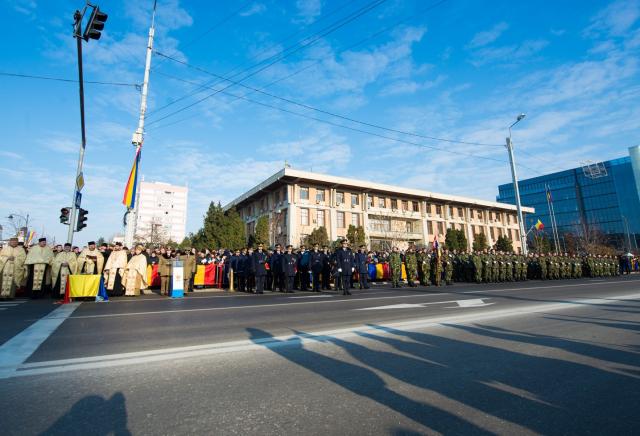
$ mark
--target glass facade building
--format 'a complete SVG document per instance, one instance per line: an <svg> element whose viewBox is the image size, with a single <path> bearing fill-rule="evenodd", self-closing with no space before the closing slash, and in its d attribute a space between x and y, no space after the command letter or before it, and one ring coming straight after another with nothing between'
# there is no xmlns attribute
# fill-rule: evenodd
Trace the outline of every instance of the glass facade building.
<svg viewBox="0 0 640 436"><path fill-rule="evenodd" d="M525 216L525 230L529 229L540 219L550 235L552 227L551 218L551 206L555 215L557 229L561 239L563 234L570 233L580 236L591 235L598 231L607 237L609 242L620 249L630 249L637 251L640 235L640 146L629 147L629 156L603 162L598 165L599 174L592 174L581 167L518 181L522 205L535 208L535 213ZM515 204L513 183L498 186L497 202ZM549 190L551 202L547 202L547 189Z"/></svg>

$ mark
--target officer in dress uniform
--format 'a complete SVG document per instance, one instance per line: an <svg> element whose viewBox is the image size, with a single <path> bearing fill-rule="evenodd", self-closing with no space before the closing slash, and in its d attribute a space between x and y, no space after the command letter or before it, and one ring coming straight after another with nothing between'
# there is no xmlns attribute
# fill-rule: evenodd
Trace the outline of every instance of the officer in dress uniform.
<svg viewBox="0 0 640 436"><path fill-rule="evenodd" d="M298 258L297 254L293 253L293 249L292 245L287 245L286 249L287 249L286 253L280 257L281 269L283 271L285 280L285 292L290 293L294 293L293 289L297 268Z"/></svg>
<svg viewBox="0 0 640 436"><path fill-rule="evenodd" d="M264 251L263 244L259 243L257 251L253 252L253 264L255 272L256 292L258 294L263 294L264 289L264 285L267 273L266 265L267 261L267 255Z"/></svg>
<svg viewBox="0 0 640 436"><path fill-rule="evenodd" d="M369 289L370 287L368 283L368 265L366 249L366 245L361 245L358 251L355 255L356 272L358 273L359 289Z"/></svg>
<svg viewBox="0 0 640 436"><path fill-rule="evenodd" d="M314 292L320 292L321 284L321 274L323 270L325 254L319 249L319 244L315 243L312 250L310 254L310 260L312 276L312 284Z"/></svg>
<svg viewBox="0 0 640 436"><path fill-rule="evenodd" d="M352 275L355 270L355 260L353 252L349 249L347 240L346 239L341 242L341 248L336 253L337 271L340 278L340 285L344 295L351 295L351 292L349 291Z"/></svg>

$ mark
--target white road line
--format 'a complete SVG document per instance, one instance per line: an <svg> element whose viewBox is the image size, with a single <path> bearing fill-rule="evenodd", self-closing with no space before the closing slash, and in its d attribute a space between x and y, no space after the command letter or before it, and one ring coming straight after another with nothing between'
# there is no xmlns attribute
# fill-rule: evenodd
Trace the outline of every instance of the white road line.
<svg viewBox="0 0 640 436"><path fill-rule="evenodd" d="M289 299L295 299L314 298L333 298L333 295L326 294L322 294L321 295L317 295L297 296L293 296L287 298Z"/></svg>
<svg viewBox="0 0 640 436"><path fill-rule="evenodd" d="M344 303L363 302L389 299L412 298L427 298L436 296L484 293L489 292L497 293L518 290L524 291L538 289L548 289L572 287L580 287L599 286L603 283L578 283L580 284L566 285L540 286L536 287L518 288L500 289L452 293L448 292L423 294L399 295L358 299L342 299L303 301L299 302L279 303L263 304L243 306L236 306L205 308L177 309L149 311L118 313L73 316L71 319L105 318L130 316L157 315L184 312L201 312L240 309L255 309L279 306L310 304L323 304ZM608 282L609 285L624 284L630 283L626 281Z"/></svg>
<svg viewBox="0 0 640 436"><path fill-rule="evenodd" d="M60 306L41 319L36 322L0 346L0 379L4 378L11 377L16 370L18 366L25 362L36 350L71 314L82 303L71 303Z"/></svg>
<svg viewBox="0 0 640 436"><path fill-rule="evenodd" d="M560 303L550 303L536 304L518 308L498 309L486 312L475 312L470 314L441 316L374 326L368 325L294 335L242 340L183 347L178 347L126 353L38 362L24 364L4 377L13 377L65 372L86 369L94 369L206 356L230 352L256 350L284 346L288 344L313 343L325 341L335 338L346 338L369 332L384 334L396 330L408 331L419 330L444 324L462 324L486 320L526 315L539 312L549 312L577 308L581 306L610 302L607 298L572 300ZM640 293L615 297L621 300L627 300L640 297Z"/></svg>

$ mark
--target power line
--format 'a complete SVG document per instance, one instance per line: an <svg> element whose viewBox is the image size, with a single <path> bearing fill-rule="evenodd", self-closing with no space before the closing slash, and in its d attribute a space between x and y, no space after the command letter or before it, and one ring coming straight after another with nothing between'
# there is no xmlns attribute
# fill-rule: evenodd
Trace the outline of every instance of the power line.
<svg viewBox="0 0 640 436"><path fill-rule="evenodd" d="M266 59L266 61L273 60L265 65L241 78L239 83L265 70L273 65L307 47L311 46L325 36L341 28L385 2L388 0L375 0L351 14L334 23L312 37L310 41L302 43L298 43L291 47L282 51L278 54ZM217 89L213 94L210 94L188 105L183 107L149 123L151 125L190 108L204 101L222 91ZM234 77L239 74L260 65L263 61L233 76ZM223 90L233 86L233 82L222 89Z"/></svg>
<svg viewBox="0 0 640 436"><path fill-rule="evenodd" d="M210 85L214 86L220 83L220 80L212 80L198 87L193 91L173 100L162 106L147 114L148 117L167 108L180 101L200 93L202 91L208 89L205 85ZM323 21L356 1L357 0L353 0L343 4L327 13L322 15L319 19L313 22L311 26L313 26ZM306 26L278 41L275 45L280 45L298 35L310 26ZM225 77L243 67L240 64L225 73ZM254 64L235 74L229 77L235 77L242 72L254 67L258 64ZM257 57L268 52L270 50L265 48L259 52L256 56ZM158 64L158 65L166 60L166 58L162 58ZM258 62L261 62L268 58L266 58Z"/></svg>
<svg viewBox="0 0 640 436"><path fill-rule="evenodd" d="M318 108L267 92L223 77L199 67L191 65L187 63L157 52L158 55L165 57L173 61L205 73L250 90L285 102L297 106L354 123L394 133L431 140L443 142L467 145L484 146L495 146L502 147L502 145L481 143L477 142L463 141L424 135L400 130L362 121L349 117ZM163 73L159 73L169 77L174 78L176 77Z"/></svg>
<svg viewBox="0 0 640 436"><path fill-rule="evenodd" d="M220 93L234 97L265 107L326 124L383 139L429 149L435 150L457 155L463 155L479 159L497 162L505 164L509 162L504 160L467 152L463 151L450 149L424 144L384 135L334 122L293 111L266 103L250 99L242 95L237 95L221 89ZM516 164L520 167L530 170L539 174L543 174L539 171L526 165ZM157 127L152 130L156 130L178 123L174 122Z"/></svg>
<svg viewBox="0 0 640 436"><path fill-rule="evenodd" d="M72 83L78 83L78 79L69 79L56 77L35 75L24 74L18 73L0 72L0 76L6 76L13 77L34 79L56 81ZM98 84L102 85L123 86L127 86L134 87L137 89L141 88L139 84L131 83L120 82L98 81L84 81L85 84Z"/></svg>

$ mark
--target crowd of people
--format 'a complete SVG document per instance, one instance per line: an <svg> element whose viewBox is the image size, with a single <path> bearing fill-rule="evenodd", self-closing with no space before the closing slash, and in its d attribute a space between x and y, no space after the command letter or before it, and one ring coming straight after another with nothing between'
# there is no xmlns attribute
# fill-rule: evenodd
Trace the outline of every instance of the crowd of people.
<svg viewBox="0 0 640 436"><path fill-rule="evenodd" d="M637 260L629 255L581 255L562 253L520 255L491 250L479 252L465 252L450 251L435 244L426 248L410 247L406 250L373 251L362 245L352 250L345 239L335 251L315 243L309 250L303 245L296 249L291 245L266 248L261 243L255 248L207 250L179 250L168 247L146 247L138 244L131 250L120 243L96 245L92 240L82 249L69 244L49 246L43 237L37 244L26 248L14 237L0 251L0 299L12 299L20 289L33 298L48 296L60 299L64 294L69 276L76 274L102 275L108 296L133 296L153 292L149 289L157 284L161 295L171 295L174 261L181 261L183 269L183 291L193 291L197 266L215 264L220 272L219 287L244 292L278 291L282 292L335 290L349 296L352 288L368 289L372 280L382 279L378 266L384 266L384 279L388 279L394 288L406 283L409 287L450 285L457 282L493 283L514 281L567 279L585 277L610 277L639 270ZM147 269L156 265L159 284L151 283Z"/></svg>

